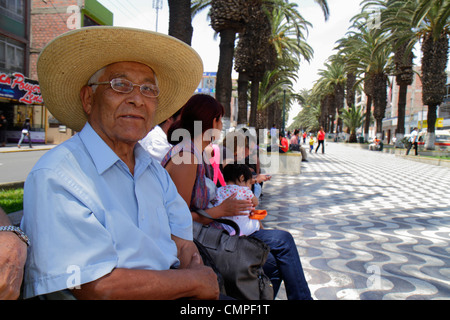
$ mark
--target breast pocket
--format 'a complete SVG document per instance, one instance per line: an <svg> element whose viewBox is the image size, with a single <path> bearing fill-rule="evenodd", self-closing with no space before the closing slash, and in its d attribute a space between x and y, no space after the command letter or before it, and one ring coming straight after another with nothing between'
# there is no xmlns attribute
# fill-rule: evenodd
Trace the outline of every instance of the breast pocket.
<svg viewBox="0 0 450 320"><path fill-rule="evenodd" d="M156 240L157 239L165 239L170 238L171 234L168 216L164 207L160 206L154 208L151 213L147 215L147 217L140 221L140 228L143 230L147 230L149 236Z"/></svg>

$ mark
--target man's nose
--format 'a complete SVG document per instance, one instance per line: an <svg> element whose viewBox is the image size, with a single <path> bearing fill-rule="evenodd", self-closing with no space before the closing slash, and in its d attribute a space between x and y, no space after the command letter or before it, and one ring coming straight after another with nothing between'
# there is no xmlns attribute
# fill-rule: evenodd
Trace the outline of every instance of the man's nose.
<svg viewBox="0 0 450 320"><path fill-rule="evenodd" d="M142 93L139 86L135 85L133 88L133 89L128 95L127 102L129 102L134 104L137 106L143 106L145 103L145 97Z"/></svg>

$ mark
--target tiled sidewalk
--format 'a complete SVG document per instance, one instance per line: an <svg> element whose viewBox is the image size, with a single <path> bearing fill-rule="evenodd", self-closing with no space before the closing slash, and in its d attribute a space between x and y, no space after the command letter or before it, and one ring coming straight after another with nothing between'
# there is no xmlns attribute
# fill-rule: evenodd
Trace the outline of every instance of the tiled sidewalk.
<svg viewBox="0 0 450 320"><path fill-rule="evenodd" d="M296 241L304 269L314 299L323 300L348 299L450 299L450 169L412 161L389 154L349 147L344 144L327 143L325 154L308 154L308 162L303 162L301 175L274 175L270 182L265 183L259 208L268 210L268 215L264 222L265 228L277 228L291 231ZM278 298L283 299L285 293L281 291Z"/></svg>

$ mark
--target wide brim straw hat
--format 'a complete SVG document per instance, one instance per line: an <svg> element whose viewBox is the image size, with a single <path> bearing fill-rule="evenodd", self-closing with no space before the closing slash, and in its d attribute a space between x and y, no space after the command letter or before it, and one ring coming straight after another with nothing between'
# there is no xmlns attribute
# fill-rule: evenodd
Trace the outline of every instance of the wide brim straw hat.
<svg viewBox="0 0 450 320"><path fill-rule="evenodd" d="M152 126L162 122L170 117L183 106L188 99L193 95L201 80L203 72L203 64L199 55L190 46L175 38L164 34L139 29L107 26L96 26L83 28L68 32L52 40L43 50L38 58L37 67L38 78L44 103L53 116L64 125L76 131L81 131L87 121L87 117L83 109L80 97L80 91L94 73L104 67L113 63L125 61L139 62L148 66L153 70L157 78L160 91L158 98L158 104Z"/></svg>

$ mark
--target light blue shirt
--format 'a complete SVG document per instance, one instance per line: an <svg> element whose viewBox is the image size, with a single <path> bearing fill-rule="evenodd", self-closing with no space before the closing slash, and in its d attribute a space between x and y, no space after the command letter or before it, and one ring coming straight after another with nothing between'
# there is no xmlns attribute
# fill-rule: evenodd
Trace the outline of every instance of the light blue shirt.
<svg viewBox="0 0 450 320"><path fill-rule="evenodd" d="M24 194L24 215L21 226L33 242L29 249L24 278L24 298L61 290L93 281L109 273L115 268L163 270L178 266L177 249L170 235L192 241L192 220L190 212L185 202L178 193L167 171L137 143L135 149L135 163L134 177L127 167L96 133L88 123L81 132L44 155L34 167L26 180Z"/></svg>

